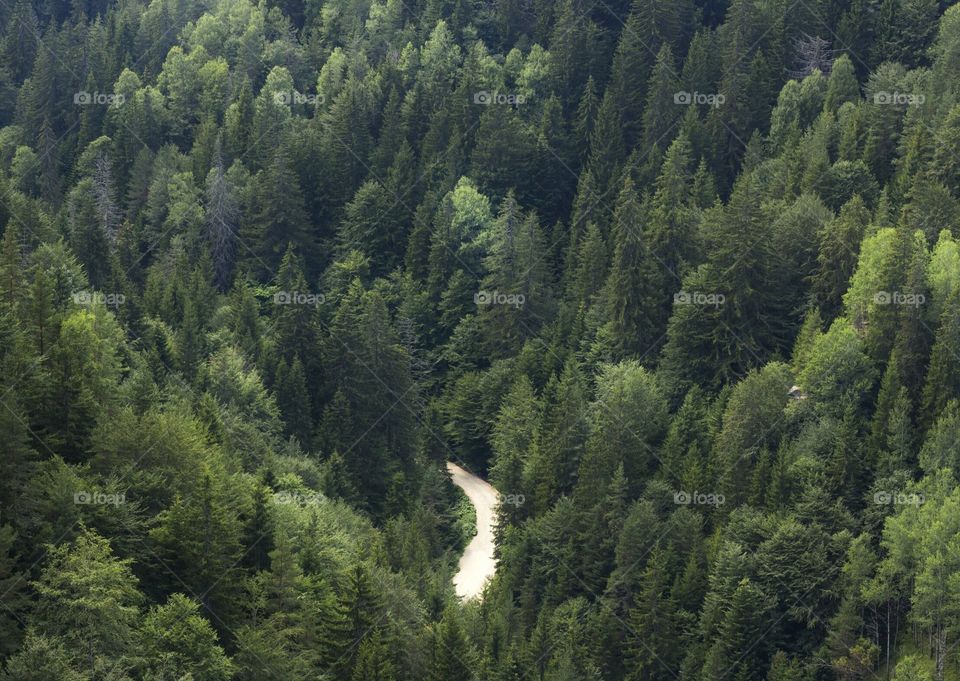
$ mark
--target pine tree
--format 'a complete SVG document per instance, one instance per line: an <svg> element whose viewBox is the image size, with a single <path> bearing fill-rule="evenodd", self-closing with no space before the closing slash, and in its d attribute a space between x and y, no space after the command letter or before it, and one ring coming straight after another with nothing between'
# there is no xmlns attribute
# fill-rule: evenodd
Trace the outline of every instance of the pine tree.
<svg viewBox="0 0 960 681"><path fill-rule="evenodd" d="M732 674L732 678L754 679L759 677L767 668L771 635L769 630L772 624L772 600L747 578L743 578L737 586L724 613L716 641L712 645L702 672L703 678L717 681Z"/></svg>
<svg viewBox="0 0 960 681"><path fill-rule="evenodd" d="M68 196L68 219L70 227L70 245L83 265L93 286L99 289L105 286L111 249L110 236L103 226L97 213L98 209L95 198L93 181L88 178L78 183Z"/></svg>
<svg viewBox="0 0 960 681"><path fill-rule="evenodd" d="M556 91L566 110L570 110L583 92L589 76L587 60L589 52L587 43L590 26L589 22L584 20L579 2L575 0L564 0L556 12L557 16L549 42L552 65L552 74L557 86Z"/></svg>
<svg viewBox="0 0 960 681"><path fill-rule="evenodd" d="M283 254L291 244L300 253L313 255L315 247L309 229L309 218L305 209L299 181L290 165L289 156L279 148L274 155L269 167L258 174L253 182L253 207L242 240L254 250L246 256L247 266L251 270L268 276L279 267Z"/></svg>
<svg viewBox="0 0 960 681"><path fill-rule="evenodd" d="M614 358L647 357L655 351L662 332L659 328L662 322L654 311L663 307L663 280L662 269L667 264L657 261L647 248L641 230L647 223L647 208L641 204L632 180L628 177L624 182L614 214L614 251L604 296L607 307L607 336Z"/></svg>
<svg viewBox="0 0 960 681"><path fill-rule="evenodd" d="M62 637L87 671L93 673L101 658L115 662L131 649L138 605L142 598L130 566L132 561L119 559L114 556L108 541L92 530L82 528L72 545L50 546L47 553L47 565L33 586L39 597L35 606L34 620L44 634Z"/></svg>
<svg viewBox="0 0 960 681"><path fill-rule="evenodd" d="M224 117L224 147L225 163L231 163L236 160L244 157L249 147L254 111L254 100L250 82L247 77L242 76L232 103L228 107Z"/></svg>
<svg viewBox="0 0 960 681"><path fill-rule="evenodd" d="M643 125L640 147L641 154L654 154L654 149L663 150L669 146L677 125L682 116L682 110L675 104L675 96L679 89L673 53L668 43L664 44L660 49L650 77L642 119Z"/></svg>
<svg viewBox="0 0 960 681"><path fill-rule="evenodd" d="M249 548L244 556L244 564L257 572L265 570L269 567L269 555L273 548L273 538L275 523L272 510L273 500L273 491L271 487L273 476L269 471L262 476L262 482L255 487L252 495L253 511L246 520L243 536L243 544Z"/></svg>
<svg viewBox="0 0 960 681"><path fill-rule="evenodd" d="M370 679L376 679L386 681L395 681L396 675L390 657L389 651L382 640L379 632L375 631L374 633L366 636L360 644L352 676L353 681L366 681Z"/></svg>
<svg viewBox="0 0 960 681"><path fill-rule="evenodd" d="M411 221L409 205L412 199L410 195L413 182L413 152L407 143L403 142L397 151L393 162L387 172L385 181L368 181L362 185L345 209L345 216L339 232L340 249L344 253L354 250L362 252L371 259L373 275L382 275L392 271L400 260L401 246L407 238Z"/></svg>
<svg viewBox="0 0 960 681"><path fill-rule="evenodd" d="M221 621L229 620L237 606L238 565L243 552L240 524L228 501L225 481L208 468L201 476L191 497L176 497L173 505L162 515L160 525L150 533L163 560L177 576L175 583L181 590L185 585L202 605L202 611L211 613Z"/></svg>
<svg viewBox="0 0 960 681"><path fill-rule="evenodd" d="M588 424L586 420L586 398L583 392L581 373L575 362L571 360L566 363L560 376L551 378L545 390L545 402L530 463L527 470L528 480L524 485L533 495L534 510L539 513L549 508L559 495L571 491L588 436Z"/></svg>
<svg viewBox="0 0 960 681"><path fill-rule="evenodd" d="M312 441L313 424L311 415L312 411L310 399L307 389L304 368L298 356L290 364L283 362L278 366L275 381L275 390L279 407L285 423L285 434L291 437L295 437L302 445L309 446Z"/></svg>
<svg viewBox="0 0 960 681"><path fill-rule="evenodd" d="M531 175L536 154L536 141L512 106L494 104L488 106L480 118L480 124L476 132L477 143L471 156L470 163L480 191L496 200L504 197L511 188L515 189L521 202L529 204L534 197L531 184Z"/></svg>
<svg viewBox="0 0 960 681"><path fill-rule="evenodd" d="M523 485L523 470L536 434L536 424L539 419L540 405L528 377L521 375L504 398L491 434L491 442L493 449L493 459L490 469L490 477L502 494L527 495ZM526 513L522 505L501 504L498 511L500 525L512 524L524 517Z"/></svg>
<svg viewBox="0 0 960 681"><path fill-rule="evenodd" d="M631 646L628 650L628 672L626 678L632 681L656 681L674 678L678 660L677 649L669 643L678 636L673 618L676 607L670 596L667 557L660 546L654 548L648 561L636 599L636 604L629 617Z"/></svg>
<svg viewBox="0 0 960 681"><path fill-rule="evenodd" d="M697 216L691 204L690 146L685 136L681 134L670 145L666 153L660 174L656 181L651 210L648 241L652 255L664 268L665 285L668 289L677 287L687 266L698 254L695 232Z"/></svg>
<svg viewBox="0 0 960 681"><path fill-rule="evenodd" d="M898 61L909 67L921 66L927 62L924 56L933 41L940 9L939 4L928 0L905 0L899 4L896 16L897 20Z"/></svg>
<svg viewBox="0 0 960 681"><path fill-rule="evenodd" d="M404 124L401 114L402 97L396 87L391 87L381 116L382 121L376 146L371 156L371 169L376 176L383 177L394 162L395 157L404 139Z"/></svg>
<svg viewBox="0 0 960 681"><path fill-rule="evenodd" d="M429 677L431 681L461 681L472 676L472 660L473 656L467 639L463 631L457 613L449 607L436 629L434 635L434 644Z"/></svg>
<svg viewBox="0 0 960 681"><path fill-rule="evenodd" d="M13 546L17 536L10 525L0 525L0 593L4 594L3 598L6 609L0 616L0 651L5 655L9 656L19 648L23 635L20 629L21 614L25 611L29 603L26 591L26 575L17 569L18 556L13 553Z"/></svg>
<svg viewBox="0 0 960 681"><path fill-rule="evenodd" d="M589 494L591 489L604 489L619 465L623 466L626 478L635 486L647 478L650 469L657 458L655 447L665 427L667 405L653 376L635 359L615 364L604 364L598 377L596 399L591 405L593 430L580 470L577 490L582 494Z"/></svg>
<svg viewBox="0 0 960 681"><path fill-rule="evenodd" d="M651 103L655 87L648 84L648 80L653 81L652 72L656 71L658 63L672 72L672 77L676 78L678 74L674 69L674 65L663 60L665 47L674 54L684 54L692 32L691 28L692 6L686 2L666 4L645 0L633 0L618 43L611 68L610 85L626 125L624 136L631 148L639 142L641 137L640 123L645 117L644 95L647 104ZM672 102L673 90L668 101Z"/></svg>
<svg viewBox="0 0 960 681"><path fill-rule="evenodd" d="M860 91L855 69L853 63L848 55L842 53L833 63L829 76L824 105L825 110L836 113L839 108L846 102L857 103L860 99Z"/></svg>
<svg viewBox="0 0 960 681"><path fill-rule="evenodd" d="M570 278L571 282L568 293L575 303L584 305L591 304L596 296L600 294L606 281L609 255L603 234L595 222L589 222L586 227L585 234L580 242L575 264L568 264L569 270L575 273Z"/></svg>
<svg viewBox="0 0 960 681"><path fill-rule="evenodd" d="M233 665L218 643L216 633L208 621L201 616L197 603L180 593L172 595L164 605L153 607L147 614L140 629L140 653L145 661L144 674L171 674L179 677L188 676L194 679L208 681L224 681L232 677Z"/></svg>
<svg viewBox="0 0 960 681"><path fill-rule="evenodd" d="M316 351L319 347L320 335L317 320L316 304L301 304L293 297L315 295L307 282L304 272L304 259L291 243L286 249L274 281L279 293L275 294L275 311L272 316L275 342L280 355L290 363L299 358L307 372L304 378L307 384L317 381L320 375L319 362Z"/></svg>
<svg viewBox="0 0 960 681"><path fill-rule="evenodd" d="M275 547L270 553L270 570L265 579L266 614L277 619L280 627L288 632L288 635L299 635L298 628L301 624L298 620L298 614L302 593L302 575L291 538L285 530L275 532Z"/></svg>
<svg viewBox="0 0 960 681"><path fill-rule="evenodd" d="M842 307L842 297L853 273L860 244L870 217L861 197L855 196L841 208L839 216L823 226L819 233L820 245L817 255L818 270L813 279L812 288L819 308L827 320L831 320L840 314Z"/></svg>
<svg viewBox="0 0 960 681"><path fill-rule="evenodd" d="M600 102L596 90L596 84L591 74L586 83L583 92L580 97L574 120L574 133L577 146L578 158L582 161L586 159L589 151L589 141L592 135Z"/></svg>
<svg viewBox="0 0 960 681"><path fill-rule="evenodd" d="M368 123L370 116L366 109L366 105L361 83L351 77L323 116L323 143L325 151L329 156L330 167L333 177L332 187L335 193L333 199L336 205L344 205L360 184L367 170L366 163L373 148L373 142Z"/></svg>
<svg viewBox="0 0 960 681"><path fill-rule="evenodd" d="M590 150L588 167L601 196L612 189L620 171L625 155L625 147L623 133L623 120L611 90L607 89L597 113L597 119L590 140Z"/></svg>
<svg viewBox="0 0 960 681"><path fill-rule="evenodd" d="M756 196L751 195L751 176L747 176L736 189L726 208L709 211L704 217L704 230L710 232L707 262L684 277L682 289L692 297L694 292L716 297L703 299L706 304L674 304L661 361L662 370L669 376L666 384L675 386L680 395L692 383L719 385L743 374L780 347L784 353L797 321L787 312L797 291L777 290L783 283L783 273L774 264L773 243L760 214ZM745 254L741 244L744 233L753 234L752 245Z"/></svg>
<svg viewBox="0 0 960 681"><path fill-rule="evenodd" d="M55 135L50 119L46 116L41 127L37 145L40 157L40 175L41 194L44 199L53 204L58 204L62 196L61 187L62 181L59 168L60 154L57 143L59 138Z"/></svg>
<svg viewBox="0 0 960 681"><path fill-rule="evenodd" d="M6 227L0 247L0 307L4 312L13 313L25 302L24 290L27 284L23 271L26 265L21 243L21 232L15 221L11 221Z"/></svg>
<svg viewBox="0 0 960 681"><path fill-rule="evenodd" d="M4 520L17 519L21 522L27 522L18 503L24 493L28 482L35 473L37 454L31 447L29 421L29 415L23 407L23 400L14 391L18 387L22 390L31 390L30 380L18 381L16 377L24 376L19 365L22 360L22 339L13 335L8 325L12 322L9 315L0 314L0 336L10 349L9 353L5 353L0 364L4 375L12 378L0 382L7 395L3 401L4 408L0 413L0 436L3 442L0 460L0 515Z"/></svg>
<svg viewBox="0 0 960 681"><path fill-rule="evenodd" d="M214 264L216 283L222 293L229 289L236 249L236 238L240 222L240 212L234 189L226 178L221 149L221 137L218 136L210 170L206 178L206 199L205 212L206 234L210 256Z"/></svg>
<svg viewBox="0 0 960 681"><path fill-rule="evenodd" d="M930 356L929 366L922 396L922 422L926 425L932 424L939 416L949 401L960 396L960 368L955 360L960 349L960 288L955 288L946 303L940 319Z"/></svg>
<svg viewBox="0 0 960 681"><path fill-rule="evenodd" d="M608 91L625 124L624 139L631 148L641 141L645 104L644 95L651 91L647 86L647 81L655 64L663 53L657 53L661 46L654 36L649 35L657 28L649 23L652 18L648 13L654 3L636 0L632 3L630 12L619 39L612 64Z"/></svg>
<svg viewBox="0 0 960 681"><path fill-rule="evenodd" d="M370 629L379 619L381 605L379 596L374 589L367 567L358 562L349 573L346 591L343 596L349 640L355 642L363 639Z"/></svg>
<svg viewBox="0 0 960 681"><path fill-rule="evenodd" d="M487 274L482 281L483 290L492 295L516 296L514 305L501 304L494 300L479 313L486 326L491 351L495 357L504 355L509 348L517 347L523 340L536 334L550 314L552 305L552 296L545 241L536 214L524 216L511 192L502 202L499 214L490 231L488 254L482 261Z"/></svg>
<svg viewBox="0 0 960 681"><path fill-rule="evenodd" d="M579 166L578 152L563 114L562 104L556 96L552 96L544 105L537 133L535 166L531 170L534 178L529 191L531 202L544 224L556 224L567 216L575 187L576 178L573 169ZM557 253L565 240L561 234L553 234L550 240L554 247L551 256L554 261L558 261Z"/></svg>
<svg viewBox="0 0 960 681"><path fill-rule="evenodd" d="M3 678L12 681L16 679L22 681L43 681L53 678L64 681L83 681L91 677L85 671L81 671L81 665L75 663L73 654L69 652L63 640L57 637L50 637L34 632L29 632L26 636L20 650L7 661Z"/></svg>

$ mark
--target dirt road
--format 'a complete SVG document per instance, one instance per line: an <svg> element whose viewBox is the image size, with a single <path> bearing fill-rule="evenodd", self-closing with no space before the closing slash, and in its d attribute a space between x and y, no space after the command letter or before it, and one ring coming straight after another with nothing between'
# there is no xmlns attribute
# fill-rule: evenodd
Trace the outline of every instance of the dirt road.
<svg viewBox="0 0 960 681"><path fill-rule="evenodd" d="M494 524L499 494L490 484L456 464L448 461L447 468L452 476L454 483L463 490L476 510L477 522L477 533L467 546L459 562L459 569L453 580L457 595L462 599L467 600L480 596L487 579L493 576L496 566L494 555Z"/></svg>

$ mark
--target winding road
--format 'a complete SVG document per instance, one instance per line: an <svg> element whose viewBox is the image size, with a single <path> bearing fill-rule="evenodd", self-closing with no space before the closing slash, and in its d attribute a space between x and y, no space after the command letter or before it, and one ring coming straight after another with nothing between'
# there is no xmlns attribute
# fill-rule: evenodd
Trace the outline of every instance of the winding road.
<svg viewBox="0 0 960 681"><path fill-rule="evenodd" d="M476 510L477 522L477 533L467 546L459 562L459 569L453 580L456 593L462 600L469 600L480 596L488 578L492 577L496 568L496 562L494 556L494 526L499 495L495 488L485 481L456 464L448 461L447 470L451 473L454 483L462 489Z"/></svg>

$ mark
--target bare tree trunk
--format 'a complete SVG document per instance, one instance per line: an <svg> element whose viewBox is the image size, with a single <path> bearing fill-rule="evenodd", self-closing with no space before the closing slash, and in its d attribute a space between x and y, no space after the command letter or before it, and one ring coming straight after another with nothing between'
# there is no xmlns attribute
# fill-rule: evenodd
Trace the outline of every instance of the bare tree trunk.
<svg viewBox="0 0 960 681"><path fill-rule="evenodd" d="M891 604L888 599L886 611L886 673L888 680L890 676L890 655L891 651L890 640L890 625L891 627L890 618Z"/></svg>
<svg viewBox="0 0 960 681"><path fill-rule="evenodd" d="M944 677L944 667L946 644L945 646L946 632L945 628L942 624L935 627L935 655L936 662L935 677L936 681L943 681Z"/></svg>
<svg viewBox="0 0 960 681"><path fill-rule="evenodd" d="M207 181L206 214L206 234L214 266L217 286L223 291L227 290L233 266L234 254L240 215L239 207L233 190L226 178L220 148L220 138L218 137L214 155L212 172Z"/></svg>

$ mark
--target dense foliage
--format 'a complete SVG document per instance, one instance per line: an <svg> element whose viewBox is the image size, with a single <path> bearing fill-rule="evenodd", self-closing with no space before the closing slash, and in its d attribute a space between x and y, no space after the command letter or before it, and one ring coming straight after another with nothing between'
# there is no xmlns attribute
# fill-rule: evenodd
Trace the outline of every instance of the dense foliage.
<svg viewBox="0 0 960 681"><path fill-rule="evenodd" d="M928 0L282 0L0 0L0 671L6 679L438 681L784 681L960 679L960 242L960 8ZM503 495L497 530L498 571L481 601L458 602L450 581L471 523L443 465L450 458L486 475Z"/></svg>

